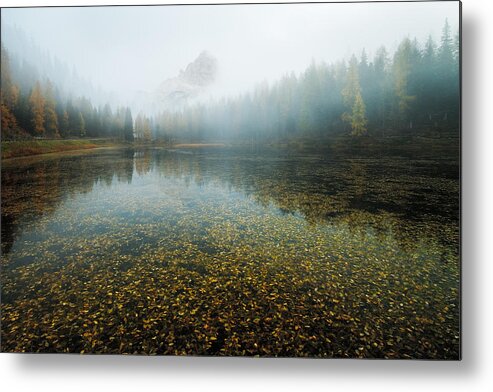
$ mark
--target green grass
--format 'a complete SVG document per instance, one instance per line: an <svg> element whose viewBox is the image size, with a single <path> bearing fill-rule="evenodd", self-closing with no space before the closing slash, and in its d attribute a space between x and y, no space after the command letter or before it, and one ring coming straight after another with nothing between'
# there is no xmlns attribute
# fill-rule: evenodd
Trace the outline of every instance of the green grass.
<svg viewBox="0 0 493 392"><path fill-rule="evenodd" d="M113 145L112 141L105 139L91 139L69 140L62 140L38 140L16 141L2 141L1 146L1 155L2 159L7 159L17 157L36 155L50 153L76 150L80 150Z"/></svg>

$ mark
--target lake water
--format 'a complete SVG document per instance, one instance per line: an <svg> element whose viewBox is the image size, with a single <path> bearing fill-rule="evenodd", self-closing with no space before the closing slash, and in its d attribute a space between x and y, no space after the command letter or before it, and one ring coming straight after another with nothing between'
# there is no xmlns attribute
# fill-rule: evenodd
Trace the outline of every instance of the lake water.
<svg viewBox="0 0 493 392"><path fill-rule="evenodd" d="M408 358L459 358L459 302L460 276L459 241L459 166L457 158L374 156L351 158L335 154L288 150L213 148L189 149L108 150L10 160L2 163L2 351L224 355Z"/></svg>

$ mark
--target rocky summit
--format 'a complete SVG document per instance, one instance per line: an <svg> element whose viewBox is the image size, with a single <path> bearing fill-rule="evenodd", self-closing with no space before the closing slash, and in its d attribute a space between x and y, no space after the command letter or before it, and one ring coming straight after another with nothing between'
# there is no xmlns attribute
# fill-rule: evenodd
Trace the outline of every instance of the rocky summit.
<svg viewBox="0 0 493 392"><path fill-rule="evenodd" d="M210 54L204 50L194 61L188 64L184 71L183 69L178 76L165 80L159 87L157 91L158 100L168 106L175 107L183 105L191 98L198 96L201 92L215 81L217 73L217 60Z"/></svg>

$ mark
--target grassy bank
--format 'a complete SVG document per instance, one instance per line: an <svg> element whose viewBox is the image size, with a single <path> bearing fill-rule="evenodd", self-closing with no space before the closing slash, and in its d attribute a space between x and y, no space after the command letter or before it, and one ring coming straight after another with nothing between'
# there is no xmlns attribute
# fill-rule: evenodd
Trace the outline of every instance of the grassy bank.
<svg viewBox="0 0 493 392"><path fill-rule="evenodd" d="M89 149L114 145L115 143L107 139L80 139L62 140L35 140L13 141L1 141L1 155L2 159L35 155L58 152Z"/></svg>
<svg viewBox="0 0 493 392"><path fill-rule="evenodd" d="M59 152L90 149L101 147L124 146L138 148L147 148L158 147L192 149L215 147L269 148L302 151L326 151L327 153L360 156L377 156L381 154L389 154L398 156L417 155L426 155L447 157L458 155L460 142L458 136L449 136L438 138L419 136L367 137L356 138L348 136L342 136L326 138L299 138L287 140L265 141L254 143L246 141L224 143L218 142L209 143L205 142L180 142L172 144L158 141L143 143L138 141L132 142L124 142L108 139L71 139L47 140L2 141L1 146L2 160L12 158Z"/></svg>

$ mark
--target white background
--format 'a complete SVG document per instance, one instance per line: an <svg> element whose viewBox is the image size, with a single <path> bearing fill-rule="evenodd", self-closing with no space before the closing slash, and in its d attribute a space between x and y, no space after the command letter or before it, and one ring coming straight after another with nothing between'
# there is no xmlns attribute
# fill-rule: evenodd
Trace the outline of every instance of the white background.
<svg viewBox="0 0 493 392"><path fill-rule="evenodd" d="M277 359L138 357L110 356L44 355L0 354L0 384L3 391L91 391L95 390L118 391L181 391L185 390L212 391L254 391L258 390L287 391L439 391L493 391L493 302L493 261L490 249L493 243L492 216L493 188L490 181L493 176L493 105L491 100L493 65L493 20L491 0L463 0L463 161L462 165L463 293L463 360L459 362ZM167 1L137 0L78 0L48 1L0 0L0 6L29 5L52 5L164 3ZM198 3L206 1L196 0L189 3ZM175 0L175 3L186 3L182 0Z"/></svg>

